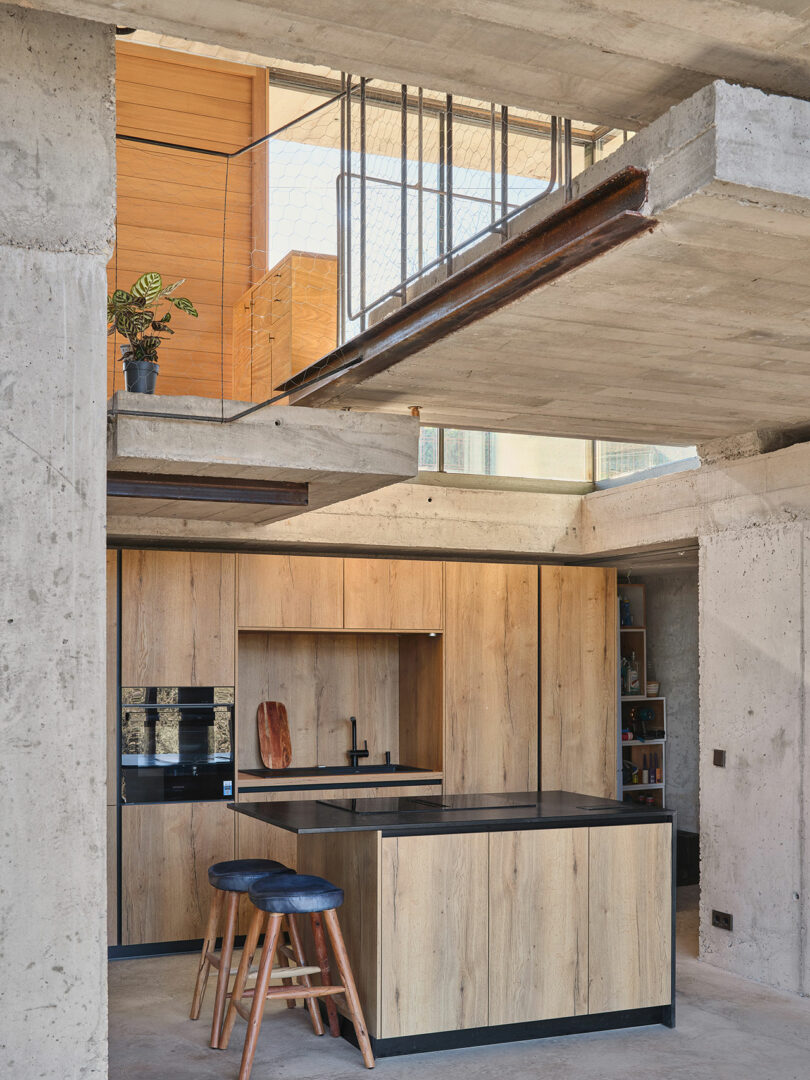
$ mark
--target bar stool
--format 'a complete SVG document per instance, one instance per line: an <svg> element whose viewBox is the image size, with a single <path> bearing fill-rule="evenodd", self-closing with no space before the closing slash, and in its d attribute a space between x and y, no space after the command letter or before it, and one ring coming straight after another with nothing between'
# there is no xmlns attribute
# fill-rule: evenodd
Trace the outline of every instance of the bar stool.
<svg viewBox="0 0 810 1080"><path fill-rule="evenodd" d="M227 1048L237 1011L248 1023L238 1080L249 1080L267 999L288 999L293 996L306 998L310 1012L319 1015L315 998L325 997L327 1008L334 1007L333 995L344 994L365 1066L372 1069L375 1063L356 987L336 911L344 899L344 891L319 876L293 874L264 877L251 885L248 892L255 909L234 984L219 1043L220 1050ZM273 958L278 946L283 918L291 919L290 930L298 937L294 916L305 913L310 915L321 978L321 986L313 986L308 975L304 976L304 987L270 987ZM265 941L254 990L244 990L253 952L263 929ZM328 932L341 980L341 985L331 985L323 924ZM242 1003L243 998L253 996L250 1012ZM332 1025L329 1012L332 1035L339 1034L337 1024Z"/></svg>
<svg viewBox="0 0 810 1080"><path fill-rule="evenodd" d="M213 890L208 921L200 958L190 1014L192 1020L198 1020L211 966L218 968L217 984L210 1047L217 1048L224 1014L240 896L248 892L250 885L262 878L295 874L287 866L274 860L262 859L227 860L211 865L208 870L209 882ZM221 951L218 956L215 949L223 907L225 911L224 927L221 932L222 942Z"/></svg>

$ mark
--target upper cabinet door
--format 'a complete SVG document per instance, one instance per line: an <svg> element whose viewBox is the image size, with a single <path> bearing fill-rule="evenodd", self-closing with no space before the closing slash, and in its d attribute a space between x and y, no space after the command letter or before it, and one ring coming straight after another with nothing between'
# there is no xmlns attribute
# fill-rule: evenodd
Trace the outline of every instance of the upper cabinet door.
<svg viewBox="0 0 810 1080"><path fill-rule="evenodd" d="M541 790L561 789L603 798L616 798L618 778L618 697L617 668L618 646L617 579L615 568L542 566L541 571L541 647Z"/></svg>
<svg viewBox="0 0 810 1080"><path fill-rule="evenodd" d="M445 791L450 794L537 790L537 674L538 650L537 607L538 567L521 565L447 563L445 567L445 742L444 765Z"/></svg>
<svg viewBox="0 0 810 1080"><path fill-rule="evenodd" d="M234 590L235 556L226 554L151 551L124 551L122 559L121 657L121 682L123 686L180 685L193 686L234 685Z"/></svg>
<svg viewBox="0 0 810 1080"><path fill-rule="evenodd" d="M345 597L344 601L345 625L346 629L440 630L442 626L442 563L410 560L364 559L345 559L344 564Z"/></svg>
<svg viewBox="0 0 810 1080"><path fill-rule="evenodd" d="M237 618L239 626L244 628L339 629L343 628L343 559L325 557L245 554L238 556L239 577Z"/></svg>

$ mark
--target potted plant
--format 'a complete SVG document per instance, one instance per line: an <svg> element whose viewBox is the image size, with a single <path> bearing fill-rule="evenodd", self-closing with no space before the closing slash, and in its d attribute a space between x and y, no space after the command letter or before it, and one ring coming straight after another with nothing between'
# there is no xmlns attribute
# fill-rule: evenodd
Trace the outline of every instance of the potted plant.
<svg viewBox="0 0 810 1080"><path fill-rule="evenodd" d="M140 276L129 291L116 290L107 299L108 334L120 333L128 342L121 346L121 357L124 369L126 390L131 392L154 393L158 371L157 352L164 337L175 333L170 325L173 307L195 317L199 314L189 299L172 295L185 279L164 287L160 273L150 272ZM166 310L161 314L159 310L165 306Z"/></svg>

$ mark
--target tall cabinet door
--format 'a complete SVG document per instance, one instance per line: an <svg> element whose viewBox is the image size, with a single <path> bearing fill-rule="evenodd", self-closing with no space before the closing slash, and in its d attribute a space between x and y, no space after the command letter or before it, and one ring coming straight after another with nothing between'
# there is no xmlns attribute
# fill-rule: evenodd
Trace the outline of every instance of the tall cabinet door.
<svg viewBox="0 0 810 1080"><path fill-rule="evenodd" d="M444 764L445 791L450 794L537 790L537 595L538 571L536 566L468 563L447 563L445 570L445 741Z"/></svg>
<svg viewBox="0 0 810 1080"><path fill-rule="evenodd" d="M540 587L541 749L541 790L561 789L603 798L616 798L618 781L618 645L617 580L615 568L542 566Z"/></svg>
<svg viewBox="0 0 810 1080"><path fill-rule="evenodd" d="M235 595L235 556L227 554L144 550L122 552L121 650L121 682L123 686L169 685L194 686L234 685Z"/></svg>

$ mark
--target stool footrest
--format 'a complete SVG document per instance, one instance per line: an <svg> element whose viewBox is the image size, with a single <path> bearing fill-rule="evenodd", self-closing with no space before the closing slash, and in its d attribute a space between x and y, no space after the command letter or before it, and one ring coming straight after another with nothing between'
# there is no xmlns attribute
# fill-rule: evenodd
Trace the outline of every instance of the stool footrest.
<svg viewBox="0 0 810 1080"><path fill-rule="evenodd" d="M304 999L330 996L345 993L345 986L316 986L308 987L301 985L286 987L268 987L266 995L268 999ZM255 988L243 990L243 997L253 997L255 993Z"/></svg>

